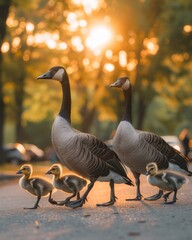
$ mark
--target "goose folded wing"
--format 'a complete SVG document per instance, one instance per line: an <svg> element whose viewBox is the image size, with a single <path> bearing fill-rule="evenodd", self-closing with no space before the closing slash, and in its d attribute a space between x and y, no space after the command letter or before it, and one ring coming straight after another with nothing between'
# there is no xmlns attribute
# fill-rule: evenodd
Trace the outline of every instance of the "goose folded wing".
<svg viewBox="0 0 192 240"><path fill-rule="evenodd" d="M116 153L110 149L107 145L100 140L93 136L94 135L86 134L82 133L82 134L77 135L81 138L82 144L85 147L85 149L86 147L93 157L93 162L95 158L95 161L99 163L98 166L103 166L103 169L108 169L107 174L108 175L109 174L109 170L111 170L117 173L126 178L127 178L126 172L126 168L125 167L118 157Z"/></svg>
<svg viewBox="0 0 192 240"><path fill-rule="evenodd" d="M167 149L166 146L163 145L164 141L163 139L159 138L157 135L142 131L141 130L139 136L140 140L139 141L142 148L147 152L148 158L155 162L158 166L159 169L164 169L168 168L169 164L168 157L170 149L168 145ZM161 141L162 139L163 141Z"/></svg>
<svg viewBox="0 0 192 240"><path fill-rule="evenodd" d="M174 148L167 143L164 139L157 135L152 133L145 132L141 132L140 136L143 139L167 158L168 162L171 162L178 165L183 169L188 170L188 158L184 156L184 155Z"/></svg>

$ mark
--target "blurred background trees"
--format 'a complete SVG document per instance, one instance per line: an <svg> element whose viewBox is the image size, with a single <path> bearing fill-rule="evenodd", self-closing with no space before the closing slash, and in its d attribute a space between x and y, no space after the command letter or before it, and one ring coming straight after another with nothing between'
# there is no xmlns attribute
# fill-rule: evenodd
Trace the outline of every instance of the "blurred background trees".
<svg viewBox="0 0 192 240"><path fill-rule="evenodd" d="M191 129L192 101L191 53L192 49L192 2L188 0L110 0L56 0L34 0L29 2L22 0L7 1L0 0L0 10L4 2L11 5L6 21L2 19L4 15L0 14L0 22L7 22L1 32L0 53L4 60L0 64L1 118L0 128L4 129L4 143L16 141L34 143L41 147L45 147L51 144L50 135L52 122L60 107L61 95L60 85L53 82L36 81L36 77L55 65L61 65L65 67L71 80L72 98L72 121L74 126L80 130L93 133L104 140L108 139L120 120L122 114L123 102L122 92L109 89L108 85L123 75L128 75L133 85L133 123L136 128L153 131L158 134L178 134L183 127ZM2 106L5 106L5 117L3 122ZM3 135L0 130L0 139L3 139ZM7 30L6 36L4 36L5 26Z"/></svg>

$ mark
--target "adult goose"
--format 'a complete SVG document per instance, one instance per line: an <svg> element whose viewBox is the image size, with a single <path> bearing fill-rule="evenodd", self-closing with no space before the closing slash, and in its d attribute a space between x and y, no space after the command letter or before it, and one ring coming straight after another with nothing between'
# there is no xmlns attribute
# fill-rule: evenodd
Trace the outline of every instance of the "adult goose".
<svg viewBox="0 0 192 240"><path fill-rule="evenodd" d="M71 95L69 79L66 70L60 66L56 66L36 79L51 79L59 81L61 85L63 93L63 97L60 111L53 124L52 129L52 140L53 146L62 164L79 175L90 180L90 182L84 194L79 200L74 201L70 201L65 205L72 208L82 207L90 191L93 187L96 180L101 181L110 182L111 193L111 197L109 202L97 205L99 206L106 206L114 204L116 200L114 189L114 183L124 183L129 185L133 185L132 181L128 177L124 166L119 159L116 153L109 149L102 141L98 140L95 136L75 130L71 125Z"/></svg>
<svg viewBox="0 0 192 240"><path fill-rule="evenodd" d="M117 128L115 135L113 139L113 147L118 156L123 163L130 168L135 178L135 182L137 187L137 193L136 198L126 200L141 200L142 196L140 190L140 175L145 174L146 170L146 165L151 162L155 162L160 170L163 169L170 169L178 171L187 174L191 174L188 168L188 159L178 151L172 147L167 143L159 136L150 132L140 131L134 128L132 124L131 107L132 93L130 80L126 77L120 77L117 81L109 86L123 89L125 101L125 110L122 119ZM147 200L155 200L160 198L163 193L160 189L159 193L146 199Z"/></svg>
<svg viewBox="0 0 192 240"><path fill-rule="evenodd" d="M23 208L26 209L35 209L40 205L38 205L40 200L42 196L46 196L49 195L49 202L52 204L56 204L58 203L51 198L54 189L52 185L49 181L42 178L32 176L33 167L30 165L24 164L17 173L17 174L21 174L24 175L20 178L19 183L20 187L25 190L29 192L31 194L37 196L37 200L32 208Z"/></svg>
<svg viewBox="0 0 192 240"><path fill-rule="evenodd" d="M167 170L159 171L158 168L157 164L154 162L147 164L146 169L147 181L153 186L155 186L159 188L164 191L169 191L168 193L164 194L163 199L164 197L164 203L167 204L172 204L176 202L177 198L177 192L187 181L186 177L185 176L180 174L177 172L175 172ZM172 192L174 192L174 195L172 201L167 202L167 200Z"/></svg>
<svg viewBox="0 0 192 240"><path fill-rule="evenodd" d="M53 182L52 180L53 185L55 188L63 191L68 193L72 193L72 195L68 197L63 201L60 201L56 203L59 205L63 205L67 203L70 199L76 196L78 200L80 198L80 194L79 192L87 185L87 181L86 180L75 175L69 174L71 175L66 175L62 176L62 167L58 164L53 164L50 169L45 173L48 174L52 174L53 176Z"/></svg>

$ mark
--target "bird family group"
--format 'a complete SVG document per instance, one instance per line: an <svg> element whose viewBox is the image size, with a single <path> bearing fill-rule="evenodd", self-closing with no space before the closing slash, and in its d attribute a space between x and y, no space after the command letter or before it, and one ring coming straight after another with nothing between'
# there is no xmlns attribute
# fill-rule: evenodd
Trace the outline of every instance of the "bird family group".
<svg viewBox="0 0 192 240"><path fill-rule="evenodd" d="M144 199L151 201L163 198L165 204L172 204L176 202L177 198L177 192L187 181L187 176L190 176L192 173L189 169L188 162L188 158L171 146L159 136L153 133L135 129L132 123L131 109L132 91L131 83L128 77L121 77L109 86L112 88L119 88L123 90L125 99L125 106L124 113L113 138L113 146L111 150L105 143L93 135L78 131L72 127L71 120L71 91L69 78L65 69L60 66L54 66L49 71L36 78L45 80L50 79L60 82L62 88L63 96L60 110L54 121L52 128L52 144L61 164L80 176L72 175L68 175L62 176L61 166L55 163L46 174L54 174L52 184L42 178L37 178L32 176L32 166L28 165L23 165L17 174L23 174L19 182L21 187L38 198L33 208L34 209L38 207L41 196L49 195L49 201L51 204L64 205L70 208L75 208L82 207L85 203L89 193L92 189L96 181L105 182L109 182L110 192L110 197L109 201L101 204L97 204L97 206L109 206L114 204L117 198L115 195L115 184L126 184L134 187L133 181L128 177L127 167L131 171L135 179L136 191L136 195L134 199L126 199L129 200L141 200L142 196L140 188L140 174L148 175L147 179L150 184L159 188L159 193ZM63 201L53 201L52 194L55 188L72 194ZM87 187L81 197L80 192L86 185ZM168 201L170 193L174 193L171 201ZM85 179L89 180L88 185ZM77 200L72 200L75 196Z"/></svg>

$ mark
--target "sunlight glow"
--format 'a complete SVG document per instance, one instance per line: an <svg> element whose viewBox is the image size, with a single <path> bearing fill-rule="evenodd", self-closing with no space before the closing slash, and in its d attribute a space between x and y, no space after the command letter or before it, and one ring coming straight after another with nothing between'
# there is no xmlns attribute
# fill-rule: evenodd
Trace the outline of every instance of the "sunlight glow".
<svg viewBox="0 0 192 240"><path fill-rule="evenodd" d="M99 48L100 48L105 45L110 41L112 37L112 33L110 29L110 28L103 26L97 26L93 28L92 28L87 39L86 40L86 46L90 48L91 50L95 50Z"/></svg>
<svg viewBox="0 0 192 240"><path fill-rule="evenodd" d="M26 31L29 33L33 32L34 28L34 27L33 23L29 22L26 24Z"/></svg>
<svg viewBox="0 0 192 240"><path fill-rule="evenodd" d="M187 33L188 33L192 32L192 25L185 25L183 28L183 30Z"/></svg>
<svg viewBox="0 0 192 240"><path fill-rule="evenodd" d="M56 45L56 41L53 39L49 38L45 40L45 42L49 49L55 49L57 44Z"/></svg>
<svg viewBox="0 0 192 240"><path fill-rule="evenodd" d="M133 71L135 68L138 62L136 59L132 59L127 65L127 70L129 71Z"/></svg>
<svg viewBox="0 0 192 240"><path fill-rule="evenodd" d="M83 65L86 66L90 65L90 60L88 58L84 58L83 61Z"/></svg>
<svg viewBox="0 0 192 240"><path fill-rule="evenodd" d="M59 43L59 49L64 50L66 50L68 46L67 43L63 42Z"/></svg>
<svg viewBox="0 0 192 240"><path fill-rule="evenodd" d="M156 38L152 38L150 39L146 38L144 41L144 45L148 50L149 54L154 55L158 52L159 48L159 45L157 44L157 40Z"/></svg>
<svg viewBox="0 0 192 240"><path fill-rule="evenodd" d="M92 1L88 0L82 0L82 4L84 8L84 11L88 14L92 13L92 11L97 9L99 5L99 0L90 0Z"/></svg>
<svg viewBox="0 0 192 240"><path fill-rule="evenodd" d="M28 46L32 46L34 42L34 38L33 35L29 35L27 38L27 44Z"/></svg>
<svg viewBox="0 0 192 240"><path fill-rule="evenodd" d="M113 51L109 49L105 52L105 55L107 59L111 60L113 56Z"/></svg>
<svg viewBox="0 0 192 240"><path fill-rule="evenodd" d="M110 72L114 71L115 68L113 64L111 63L106 63L104 66L104 70L108 71L106 72Z"/></svg>
<svg viewBox="0 0 192 240"><path fill-rule="evenodd" d="M122 67L126 67L127 63L127 53L124 51L120 51L119 54L119 63Z"/></svg>
<svg viewBox="0 0 192 240"><path fill-rule="evenodd" d="M84 46L83 46L81 38L78 36L74 36L73 38L72 36L71 42L73 46L74 46L76 50L80 52L84 50Z"/></svg>
<svg viewBox="0 0 192 240"><path fill-rule="evenodd" d="M92 11L96 10L98 7L101 1L102 0L72 0L74 4L79 5L83 5L85 13L90 14L92 13Z"/></svg>
<svg viewBox="0 0 192 240"><path fill-rule="evenodd" d="M19 37L15 37L12 42L12 47L14 48L18 48L21 42L21 39Z"/></svg>
<svg viewBox="0 0 192 240"><path fill-rule="evenodd" d="M18 26L18 22L15 18L14 20L14 15L12 14L13 15L9 14L11 15L7 18L6 23L8 27L14 27Z"/></svg>
<svg viewBox="0 0 192 240"><path fill-rule="evenodd" d="M1 47L1 52L4 53L8 52L10 48L10 46L8 42L4 42Z"/></svg>

